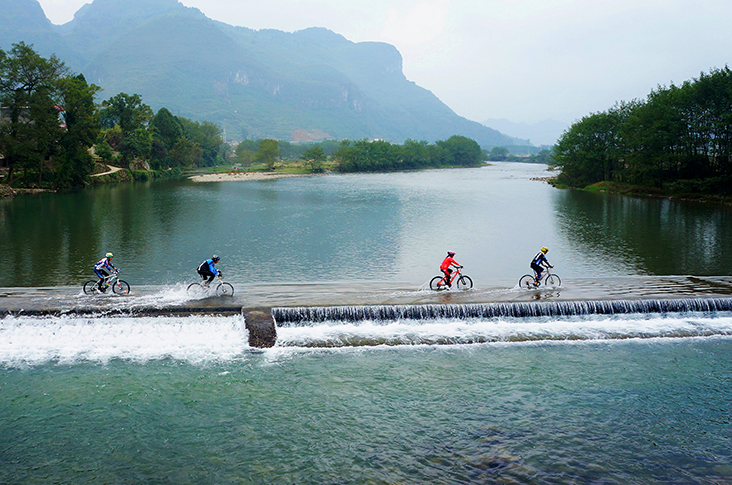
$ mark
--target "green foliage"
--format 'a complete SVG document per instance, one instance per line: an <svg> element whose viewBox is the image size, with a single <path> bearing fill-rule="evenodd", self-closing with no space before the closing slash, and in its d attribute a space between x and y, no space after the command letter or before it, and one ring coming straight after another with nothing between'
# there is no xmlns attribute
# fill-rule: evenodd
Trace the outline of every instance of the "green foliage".
<svg viewBox="0 0 732 485"><path fill-rule="evenodd" d="M71 187L83 185L92 171L93 167L93 161L89 150L100 135L100 126L94 99L95 94L101 89L97 86L88 84L83 75L65 78L61 82L63 94L63 116L66 127L66 131L61 140L61 151L57 174L57 187ZM106 143L107 153L103 147L102 152L108 155L107 161L111 159L112 154L111 147Z"/></svg>
<svg viewBox="0 0 732 485"><path fill-rule="evenodd" d="M103 102L101 108L95 104L94 97L101 88L87 83L83 75L69 76L65 65L56 58L44 59L28 46L20 42L8 53L0 49L0 155L0 163L8 167L7 183L11 183L17 173L20 184L56 187L73 187L88 184L94 164L90 151L96 142L95 153L108 163L115 157L114 150L120 151L123 162L150 159L154 167L167 174L169 167L186 166L208 166L223 162L225 152L219 126L209 122L197 122L175 116L164 107L155 116L139 95L119 94ZM132 175L94 176L93 183L131 179Z"/></svg>
<svg viewBox="0 0 732 485"><path fill-rule="evenodd" d="M337 169L342 172L369 172L402 170L437 167L474 166L480 165L483 160L483 153L480 147L475 141L463 136L455 135L444 141L437 141L433 146L424 141L416 141L409 139L402 145L397 145L381 140L371 141L364 139L355 142L343 141L338 149L334 153L332 157L338 161Z"/></svg>
<svg viewBox="0 0 732 485"><path fill-rule="evenodd" d="M725 67L685 82L680 86L660 87L649 94L646 100L620 104L604 113L591 114L576 123L558 140L551 163L562 170L557 183L578 187L603 181L656 187L670 193L691 192L726 194L732 193L732 84L732 71Z"/></svg>
<svg viewBox="0 0 732 485"><path fill-rule="evenodd" d="M507 159L509 154L509 150L504 147L493 147L488 155L488 161L502 161Z"/></svg>
<svg viewBox="0 0 732 485"><path fill-rule="evenodd" d="M300 158L303 160L304 165L309 168L313 172L323 172L323 163L327 160L327 156L323 148L319 146L315 146L304 151Z"/></svg>
<svg viewBox="0 0 732 485"><path fill-rule="evenodd" d="M114 156L114 152L109 144L106 140L102 139L102 141L95 145L95 154L102 159L105 163L109 163L113 160Z"/></svg>
<svg viewBox="0 0 732 485"><path fill-rule="evenodd" d="M255 161L264 164L268 170L272 170L279 155L279 150L278 141L273 139L265 139L260 142L254 157Z"/></svg>
<svg viewBox="0 0 732 485"><path fill-rule="evenodd" d="M101 119L102 126L109 128L118 125L125 136L129 135L137 129L147 127L153 116L151 108L142 102L141 96L137 94L131 95L124 93L119 93L111 98L102 102Z"/></svg>
<svg viewBox="0 0 732 485"><path fill-rule="evenodd" d="M48 158L56 152L63 133L59 120L58 106L60 99L60 80L68 74L64 63L53 56L49 59L42 58L31 47L22 42L14 45L8 54L0 48L0 104L2 111L0 118L0 151L4 156L4 163L8 168L7 182L12 181L14 170L37 171L39 186L43 181L43 172Z"/></svg>

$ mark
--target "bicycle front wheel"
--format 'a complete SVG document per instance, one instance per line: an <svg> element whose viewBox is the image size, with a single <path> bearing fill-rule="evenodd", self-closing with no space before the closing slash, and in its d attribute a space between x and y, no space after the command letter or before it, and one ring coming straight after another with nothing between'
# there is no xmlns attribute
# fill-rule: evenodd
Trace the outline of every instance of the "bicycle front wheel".
<svg viewBox="0 0 732 485"><path fill-rule="evenodd" d="M551 274L546 278L545 282L545 286L552 288L557 288L561 286L561 281L559 277L555 274Z"/></svg>
<svg viewBox="0 0 732 485"><path fill-rule="evenodd" d="M536 286L536 281L533 275L527 275L529 274L522 276L519 281L519 287L525 289L535 289L537 285Z"/></svg>
<svg viewBox="0 0 732 485"><path fill-rule="evenodd" d="M130 290L130 286L126 281L122 280L118 280L112 285L113 291L116 294L129 294Z"/></svg>
<svg viewBox="0 0 732 485"><path fill-rule="evenodd" d="M219 284L216 289L216 292L217 296L233 296L234 292L234 288L233 287L230 283L226 282Z"/></svg>
<svg viewBox="0 0 732 485"><path fill-rule="evenodd" d="M430 289L435 290L442 290L446 288L446 286L443 281L443 277L439 276L435 276L430 282Z"/></svg>
<svg viewBox="0 0 732 485"><path fill-rule="evenodd" d="M460 275L460 276L457 281L457 288L460 290L469 289L473 287L473 283L471 278L469 276L465 275Z"/></svg>
<svg viewBox="0 0 732 485"><path fill-rule="evenodd" d="M98 284L98 280L89 280L84 284L83 289L84 293L88 295L93 295L97 294Z"/></svg>

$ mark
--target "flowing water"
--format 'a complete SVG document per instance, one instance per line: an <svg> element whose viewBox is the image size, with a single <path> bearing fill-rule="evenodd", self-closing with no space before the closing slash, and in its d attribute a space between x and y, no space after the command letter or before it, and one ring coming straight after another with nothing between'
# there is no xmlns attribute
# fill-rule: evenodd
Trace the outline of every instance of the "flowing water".
<svg viewBox="0 0 732 485"><path fill-rule="evenodd" d="M380 175L334 175L264 182L196 184L185 182L129 185L0 201L0 306L12 310L0 322L0 483L599 483L732 483L732 299L730 209L702 204L560 191L530 179L546 175L543 165L497 164L486 168ZM278 334L277 346L265 350L249 348L244 318L236 312L152 317L146 310L190 305L218 308L272 307ZM222 253L221 269L238 290L233 298L193 301L184 289L197 262L213 251ZM133 288L133 295L88 297L79 291L92 263L110 249ZM472 291L435 293L424 288L447 249L454 249L477 285ZM564 281L560 289L525 291L514 286L541 245L550 246L549 258Z"/></svg>

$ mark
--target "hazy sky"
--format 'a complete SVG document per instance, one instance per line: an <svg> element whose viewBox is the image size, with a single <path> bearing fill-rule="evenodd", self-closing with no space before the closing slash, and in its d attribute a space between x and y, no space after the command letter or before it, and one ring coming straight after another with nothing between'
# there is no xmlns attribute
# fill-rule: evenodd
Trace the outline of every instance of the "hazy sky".
<svg viewBox="0 0 732 485"><path fill-rule="evenodd" d="M515 122L534 123L548 118L570 123L590 113L609 109L615 102L643 98L659 85L677 84L732 62L732 0L269 0L181 0L184 5L197 8L209 17L230 24L259 30L268 28L291 32L310 27L325 27L353 41L380 41L390 43L402 53L405 77L432 92L458 114L478 122L491 118L505 118ZM55 24L67 23L87 0L39 0L47 16Z"/></svg>

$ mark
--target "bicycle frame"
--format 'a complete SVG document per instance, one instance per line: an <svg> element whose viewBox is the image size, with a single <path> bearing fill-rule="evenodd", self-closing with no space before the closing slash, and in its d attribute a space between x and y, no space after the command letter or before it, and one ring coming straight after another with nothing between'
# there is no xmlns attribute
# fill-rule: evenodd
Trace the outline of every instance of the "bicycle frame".
<svg viewBox="0 0 732 485"><path fill-rule="evenodd" d="M532 268L537 285L546 280L551 273L551 268L547 267L545 267L545 271L542 272L542 274L541 278L537 278L537 272Z"/></svg>
<svg viewBox="0 0 732 485"><path fill-rule="evenodd" d="M449 283L450 285L454 282L457 277L461 272L462 267L458 267L450 274L450 278ZM445 282L447 277L449 276L445 275L440 281L440 283Z"/></svg>
<svg viewBox="0 0 732 485"><path fill-rule="evenodd" d="M98 275L96 280L89 280L84 284L83 289L86 294L94 294L101 289L102 292L106 292L106 288L112 288L114 293L121 294L128 294L130 291L130 286L126 281L119 279L119 271L114 271L100 279Z"/></svg>
<svg viewBox="0 0 732 485"><path fill-rule="evenodd" d="M188 293L189 292L196 288L200 289L197 291L209 292L213 291L219 296L233 296L234 288L230 283L223 281L222 277L217 275L217 277L208 284L208 277L204 278L203 276L200 282L190 284L187 288Z"/></svg>
<svg viewBox="0 0 732 485"><path fill-rule="evenodd" d="M532 274L526 274L519 278L518 286L525 289L535 289L539 288L543 281L544 286L549 287L556 288L561 286L561 279L557 274L552 272L550 268L546 268L546 271L542 271L542 277L538 279L535 271L532 271Z"/></svg>
<svg viewBox="0 0 732 485"><path fill-rule="evenodd" d="M435 277L430 280L429 285L430 289L435 290L444 289L448 287L448 280L449 282L450 288L453 282L457 282L458 289L469 289L473 287L472 279L461 271L462 267L456 267L454 271L449 276L449 281L447 275L443 274Z"/></svg>
<svg viewBox="0 0 732 485"><path fill-rule="evenodd" d="M118 271L114 272L112 272L108 275L103 278L102 281L102 286L112 286L114 283L118 278Z"/></svg>

